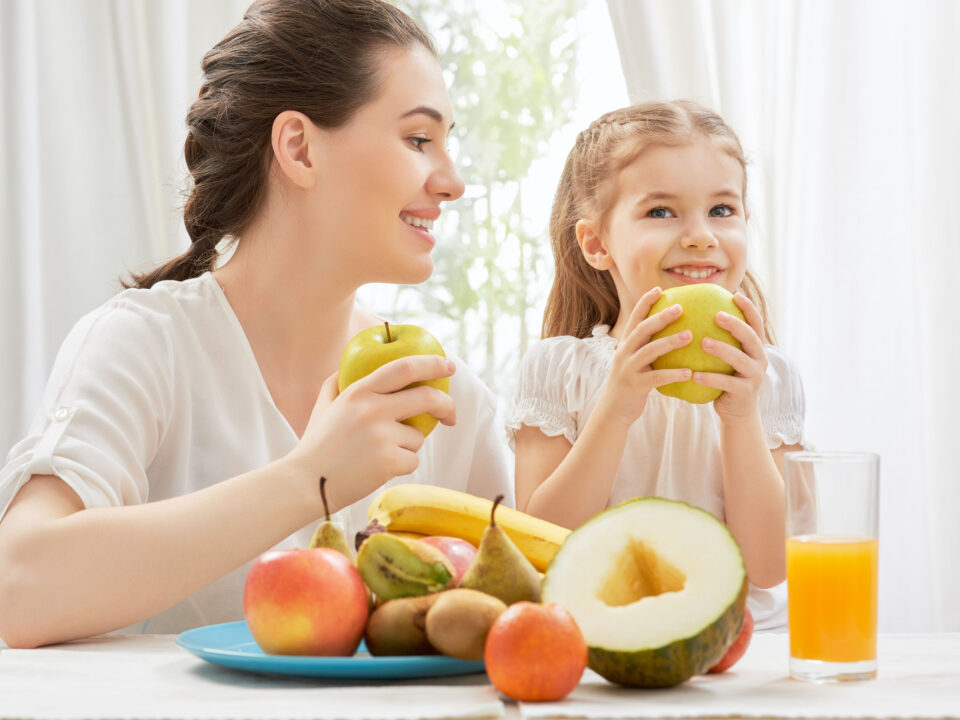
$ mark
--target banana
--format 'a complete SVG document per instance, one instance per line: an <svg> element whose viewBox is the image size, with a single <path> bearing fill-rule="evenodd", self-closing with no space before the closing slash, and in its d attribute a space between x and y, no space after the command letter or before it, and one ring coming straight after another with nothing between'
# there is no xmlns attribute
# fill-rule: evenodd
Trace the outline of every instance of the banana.
<svg viewBox="0 0 960 720"><path fill-rule="evenodd" d="M491 500L476 497L467 493L435 486L412 484L401 484L389 488L380 494L368 508L368 519L378 522L390 532L413 532L425 535L443 535L457 537L478 545L489 522L493 504ZM497 523L537 569L543 572L568 535L570 530L507 507L499 506L497 513Z"/></svg>

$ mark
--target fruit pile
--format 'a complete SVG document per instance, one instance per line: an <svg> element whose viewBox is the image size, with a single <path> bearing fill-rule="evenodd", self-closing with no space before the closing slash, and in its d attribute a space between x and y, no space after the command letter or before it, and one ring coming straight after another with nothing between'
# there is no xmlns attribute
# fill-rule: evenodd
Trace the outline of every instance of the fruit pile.
<svg viewBox="0 0 960 720"><path fill-rule="evenodd" d="M266 654L352 655L363 638L372 656L442 654L464 660L483 661L490 680L506 696L523 701L560 700L577 685L587 665L611 682L633 687L667 687L706 672L720 672L732 666L745 651L753 626L745 606L746 578L741 551L725 526L710 514L680 502L653 498L635 499L605 511L572 532L493 502L444 488L400 484L384 491L369 509L370 525L356 537L356 557L339 527L327 519L317 527L310 549L265 552L250 568L244 594L244 612L253 637Z"/></svg>

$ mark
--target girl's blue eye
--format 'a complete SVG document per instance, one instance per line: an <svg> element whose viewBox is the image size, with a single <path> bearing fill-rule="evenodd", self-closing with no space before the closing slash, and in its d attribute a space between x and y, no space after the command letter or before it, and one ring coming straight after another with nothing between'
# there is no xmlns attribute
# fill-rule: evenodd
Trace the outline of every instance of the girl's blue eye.
<svg viewBox="0 0 960 720"><path fill-rule="evenodd" d="M414 136L409 138L408 139L415 149L422 152L424 147L422 146L432 141L430 139L421 137Z"/></svg>
<svg viewBox="0 0 960 720"><path fill-rule="evenodd" d="M673 213L667 208L662 206L651 209L648 213L648 217L660 219L665 219L673 216Z"/></svg>
<svg viewBox="0 0 960 720"><path fill-rule="evenodd" d="M728 217L733 214L733 209L728 205L718 205L711 209L709 215L712 217Z"/></svg>

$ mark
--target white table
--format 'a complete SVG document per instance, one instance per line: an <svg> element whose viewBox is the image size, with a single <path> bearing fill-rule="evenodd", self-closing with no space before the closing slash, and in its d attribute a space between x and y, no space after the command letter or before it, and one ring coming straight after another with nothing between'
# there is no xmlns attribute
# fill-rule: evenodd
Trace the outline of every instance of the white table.
<svg viewBox="0 0 960 720"><path fill-rule="evenodd" d="M512 718L574 717L613 718L638 717L755 717L960 718L960 634L880 636L878 680L840 685L813 685L788 679L786 635L757 634L744 658L729 673L696 678L676 688L654 691L632 690L610 685L588 670L577 689L562 702L541 704L505 703L483 674L456 677L385 682L334 682L255 675L210 665L176 646L173 636L113 635L34 650L0 650L0 720L287 720L495 717Z"/></svg>

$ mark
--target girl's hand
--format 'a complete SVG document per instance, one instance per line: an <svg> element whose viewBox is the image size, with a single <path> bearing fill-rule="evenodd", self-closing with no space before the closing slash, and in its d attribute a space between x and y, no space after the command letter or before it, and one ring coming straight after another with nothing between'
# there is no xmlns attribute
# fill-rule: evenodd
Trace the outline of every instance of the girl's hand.
<svg viewBox="0 0 960 720"><path fill-rule="evenodd" d="M670 383L688 380L692 377L690 369L674 369L652 370L651 363L657 358L675 349L689 344L693 337L691 332L685 331L651 341L651 337L679 318L682 313L681 305L674 305L648 318L652 306L662 295L661 289L657 287L644 294L635 306L629 318L614 355L611 369L598 404L610 419L630 425L643 413L648 394L654 388Z"/></svg>
<svg viewBox="0 0 960 720"><path fill-rule="evenodd" d="M726 362L734 368L734 376L718 373L694 373L693 380L698 384L723 390L724 394L714 401L714 408L723 420L743 418L759 411L758 400L759 393L768 363L763 341L764 331L761 315L753 303L739 292L734 295L734 301L744 314L746 322L723 312L718 313L715 319L718 326L730 332L742 344L742 349L705 337L701 346L705 352Z"/></svg>
<svg viewBox="0 0 960 720"><path fill-rule="evenodd" d="M425 385L408 388L411 383L449 376L456 370L452 361L438 355L415 355L391 361L337 393L337 375L332 375L324 382L302 438L290 455L291 459L319 479L322 474L328 479L326 490L333 507L341 508L365 497L391 478L413 472L419 463L416 453L425 441L421 431L400 421L422 413L429 413L446 425L454 425L456 421L455 403L449 394Z"/></svg>

